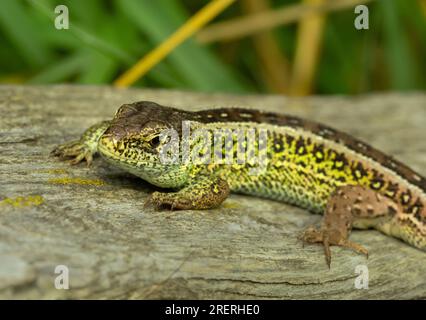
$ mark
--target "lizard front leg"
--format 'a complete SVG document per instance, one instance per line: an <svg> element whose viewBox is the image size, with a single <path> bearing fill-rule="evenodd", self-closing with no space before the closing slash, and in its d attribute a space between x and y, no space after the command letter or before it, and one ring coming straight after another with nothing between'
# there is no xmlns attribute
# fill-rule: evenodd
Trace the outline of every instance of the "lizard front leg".
<svg viewBox="0 0 426 320"><path fill-rule="evenodd" d="M171 209L208 209L217 207L226 199L229 194L230 190L228 183L224 180L216 177L212 178L203 176L177 192L166 193L158 192L154 192L148 199L145 204L145 206L152 204L157 208L162 208L167 207Z"/></svg>
<svg viewBox="0 0 426 320"><path fill-rule="evenodd" d="M110 125L110 121L103 121L92 126L84 132L80 139L59 145L51 152L52 155L57 156L61 158L74 158L69 162L72 164L76 164L81 162L84 158L89 166L93 159L93 155L96 154L98 142L100 138Z"/></svg>
<svg viewBox="0 0 426 320"><path fill-rule="evenodd" d="M304 243L323 243L327 265L330 267L331 259L330 246L333 245L349 248L358 252L364 254L368 257L368 251L360 245L349 240L348 239L353 225L362 228L376 227L384 224L391 223L393 215L400 210L399 206L392 200L383 196L376 191L360 186L354 186L350 185L337 188L331 195L328 201L321 226L320 228L310 227L303 232L302 239Z"/></svg>

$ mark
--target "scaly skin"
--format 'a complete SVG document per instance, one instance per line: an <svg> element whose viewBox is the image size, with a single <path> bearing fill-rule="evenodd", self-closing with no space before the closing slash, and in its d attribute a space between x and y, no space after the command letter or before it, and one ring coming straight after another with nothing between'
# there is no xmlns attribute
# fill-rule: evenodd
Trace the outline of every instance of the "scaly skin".
<svg viewBox="0 0 426 320"><path fill-rule="evenodd" d="M290 116L245 109L219 109L191 112L161 106L152 102L139 102L121 106L112 120L100 123L88 129L80 140L57 147L52 153L64 157L74 157L73 164L85 159L89 164L97 151L109 162L126 170L159 187L174 188L177 192L168 193L154 192L147 204L175 209L206 209L216 207L224 201L230 191L283 201L325 215L321 227L309 227L300 238L306 243L323 243L328 266L331 260L329 246L334 245L344 246L365 254L368 250L348 240L351 228L374 228L386 234L399 238L426 252L426 179L395 159L348 135L317 123ZM232 155L233 159L228 163L217 161L208 164L193 161L164 164L160 158L160 152L167 142L160 139L160 134L166 129L175 129L183 143L187 143L190 151L211 157ZM237 135L231 135L231 143L210 152L202 149L202 141L212 143L214 130L241 130L245 133L253 129L267 131L267 139L263 142L256 137L254 143L238 144ZM266 165L255 175L252 170L260 167L254 162L239 162L244 157L265 146ZM185 140L183 121L188 121L191 133L200 128L209 132L206 138Z"/></svg>

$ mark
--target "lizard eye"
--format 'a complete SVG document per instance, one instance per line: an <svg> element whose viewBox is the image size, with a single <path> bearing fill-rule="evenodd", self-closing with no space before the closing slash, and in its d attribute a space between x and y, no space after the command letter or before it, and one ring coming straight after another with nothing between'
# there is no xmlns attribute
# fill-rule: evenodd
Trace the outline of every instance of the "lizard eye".
<svg viewBox="0 0 426 320"><path fill-rule="evenodd" d="M150 146L153 148L155 148L159 146L160 144L160 138L161 137L157 136L155 137L149 141Z"/></svg>

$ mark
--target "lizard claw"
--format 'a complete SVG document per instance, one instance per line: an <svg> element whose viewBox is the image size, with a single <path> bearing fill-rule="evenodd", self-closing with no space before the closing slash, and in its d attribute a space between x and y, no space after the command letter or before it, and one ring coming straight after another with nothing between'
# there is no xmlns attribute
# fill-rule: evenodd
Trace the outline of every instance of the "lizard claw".
<svg viewBox="0 0 426 320"><path fill-rule="evenodd" d="M303 233L300 237L301 241L302 239L303 248L306 243L310 244L317 243L322 243L324 248L324 252L327 266L330 270L331 262L331 255L329 237L327 233L320 229L320 230L312 226L309 226Z"/></svg>
<svg viewBox="0 0 426 320"><path fill-rule="evenodd" d="M145 201L144 206L144 208L146 208L152 205L153 204L152 195L153 194L150 194Z"/></svg>
<svg viewBox="0 0 426 320"><path fill-rule="evenodd" d="M62 144L54 148L50 153L52 156L56 156L62 159L73 158L68 162L72 165L75 165L79 163L84 160L86 161L88 167L91 165L93 158L93 153L87 145L78 140L74 141L68 143Z"/></svg>

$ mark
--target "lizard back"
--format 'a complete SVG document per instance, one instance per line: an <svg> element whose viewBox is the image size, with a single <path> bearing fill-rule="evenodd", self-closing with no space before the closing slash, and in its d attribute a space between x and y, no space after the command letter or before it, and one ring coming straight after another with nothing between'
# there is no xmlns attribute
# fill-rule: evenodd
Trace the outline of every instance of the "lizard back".
<svg viewBox="0 0 426 320"><path fill-rule="evenodd" d="M339 186L350 184L366 186L392 199L403 207L405 213L411 216L413 223L426 224L425 200L426 196L426 179L396 159L347 134L319 123L292 116L241 108L223 108L193 112L193 120L203 123L206 128L233 129L251 128L266 129L268 133L268 169L264 175L250 175L242 166L230 167L222 166L218 169L229 182L235 192L258 195L295 204L316 212L322 212L330 193Z"/></svg>

